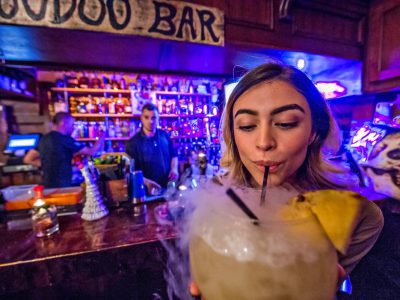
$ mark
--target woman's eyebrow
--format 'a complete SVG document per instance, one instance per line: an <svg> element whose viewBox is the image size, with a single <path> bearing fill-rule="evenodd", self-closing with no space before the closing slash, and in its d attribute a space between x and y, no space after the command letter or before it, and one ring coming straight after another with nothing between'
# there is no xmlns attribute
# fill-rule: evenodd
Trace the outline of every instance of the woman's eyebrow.
<svg viewBox="0 0 400 300"><path fill-rule="evenodd" d="M258 112L254 110L248 109L239 109L236 113L234 117L236 118L238 115L243 114L249 114L254 116L258 116Z"/></svg>
<svg viewBox="0 0 400 300"><path fill-rule="evenodd" d="M272 116L283 112L285 111L292 110L298 110L304 113L305 113L305 111L302 107L297 104L290 104L288 105L282 106L275 109L271 111L270 115Z"/></svg>

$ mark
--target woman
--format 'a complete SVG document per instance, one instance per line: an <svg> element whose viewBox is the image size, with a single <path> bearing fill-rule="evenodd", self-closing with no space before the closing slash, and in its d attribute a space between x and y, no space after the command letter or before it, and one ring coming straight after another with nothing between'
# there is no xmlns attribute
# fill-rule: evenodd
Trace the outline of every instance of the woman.
<svg viewBox="0 0 400 300"><path fill-rule="evenodd" d="M329 153L335 153L340 145L340 140L336 125L325 101L310 79L303 73L295 68L274 63L267 63L256 68L246 74L232 92L224 112L223 137L226 147L220 165L228 170L230 179L240 186L261 187L265 168L269 166L268 186L290 185L295 194L313 190L326 189L348 189L352 187L343 183L351 182L342 169L330 163L327 159ZM371 202L366 201L362 205L362 212L354 233L346 256L339 256L339 277L343 278L350 273L363 256L370 250L377 239L383 226L383 216L378 207ZM191 284L191 294L197 294L196 285Z"/></svg>

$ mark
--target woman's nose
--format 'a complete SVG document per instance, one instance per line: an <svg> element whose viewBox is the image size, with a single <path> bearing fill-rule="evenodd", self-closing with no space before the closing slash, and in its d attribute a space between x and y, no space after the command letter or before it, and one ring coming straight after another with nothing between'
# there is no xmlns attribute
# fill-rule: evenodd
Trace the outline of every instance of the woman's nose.
<svg viewBox="0 0 400 300"><path fill-rule="evenodd" d="M276 147L276 141L270 129L268 128L262 128L259 133L256 144L257 148L261 150L266 151L270 150Z"/></svg>

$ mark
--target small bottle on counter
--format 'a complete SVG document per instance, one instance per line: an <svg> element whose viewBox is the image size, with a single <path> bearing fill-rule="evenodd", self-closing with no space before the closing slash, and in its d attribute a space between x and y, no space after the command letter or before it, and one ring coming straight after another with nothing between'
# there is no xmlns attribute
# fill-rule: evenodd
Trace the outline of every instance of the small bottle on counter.
<svg viewBox="0 0 400 300"><path fill-rule="evenodd" d="M144 180L142 171L138 170L139 171L133 171L134 167L134 162L130 168L131 170L127 177L128 195L129 199L133 205L133 214L135 217L143 215L147 212L147 208L145 204L144 205L145 199L144 201L145 193Z"/></svg>

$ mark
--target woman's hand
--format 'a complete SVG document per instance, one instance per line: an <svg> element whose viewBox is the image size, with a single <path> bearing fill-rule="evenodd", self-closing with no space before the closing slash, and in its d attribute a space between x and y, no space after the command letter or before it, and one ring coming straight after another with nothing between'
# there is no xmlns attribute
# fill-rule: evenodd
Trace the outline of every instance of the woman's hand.
<svg viewBox="0 0 400 300"><path fill-rule="evenodd" d="M337 264L337 270L338 274L337 283L337 287L338 289L346 278L347 276L347 274L344 268L339 264Z"/></svg>
<svg viewBox="0 0 400 300"><path fill-rule="evenodd" d="M195 299L200 299L205 300L205 299L201 297L201 294L199 289L197 285L194 281L191 281L189 284L189 291L191 295Z"/></svg>
<svg viewBox="0 0 400 300"><path fill-rule="evenodd" d="M179 174L177 169L171 169L170 174L169 172L168 179L171 181L175 181L179 179Z"/></svg>
<svg viewBox="0 0 400 300"><path fill-rule="evenodd" d="M153 191L159 191L161 190L161 186L157 183L156 182L146 178L144 178L144 184L146 187L149 193L152 194L155 192Z"/></svg>

